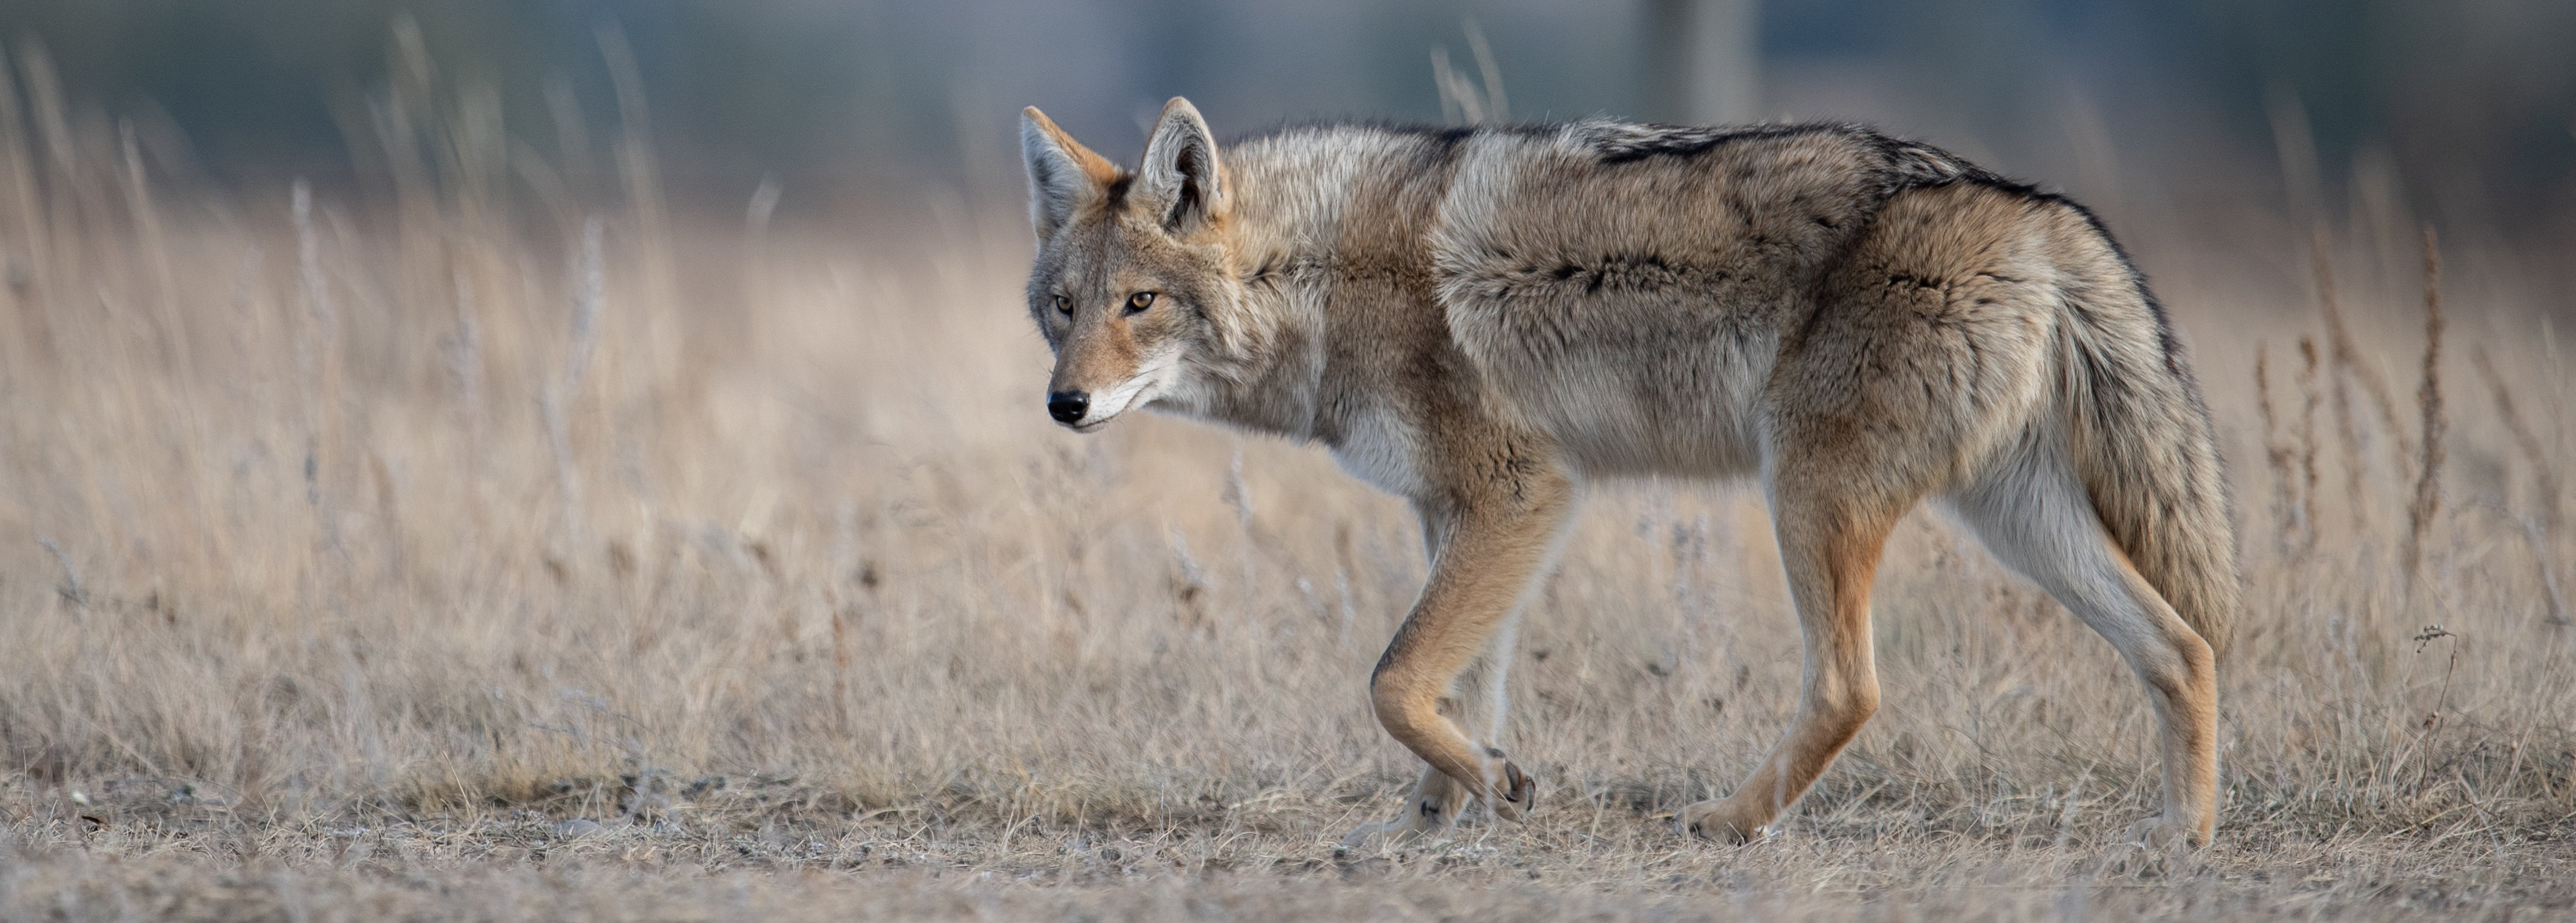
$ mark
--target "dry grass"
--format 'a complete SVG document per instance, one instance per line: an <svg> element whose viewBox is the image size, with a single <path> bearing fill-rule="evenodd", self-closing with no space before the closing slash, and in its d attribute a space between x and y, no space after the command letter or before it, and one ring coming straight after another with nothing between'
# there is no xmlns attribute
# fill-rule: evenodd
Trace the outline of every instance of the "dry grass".
<svg viewBox="0 0 2576 923"><path fill-rule="evenodd" d="M2169 289L2199 361L2237 462L2252 616L2224 677L2222 843L2201 855L2161 862L2115 842L2155 797L2151 712L2108 646L1932 517L1900 529L1877 598L1887 707L1774 840L1741 850L1688 843L1668 831L1672 809L1725 791L1787 721L1798 647L1759 500L1739 490L1651 484L1602 491L1524 635L1510 743L1543 787L1528 825L1466 824L1454 840L1402 852L1337 855L1331 839L1392 809L1415 764L1367 716L1364 675L1423 575L1414 527L1399 505L1339 475L1319 452L1153 418L1087 440L1056 431L1035 405L1046 357L1017 305L1025 242L1008 210L954 209L868 228L756 225L665 213L643 144L619 141L623 177L577 181L499 135L495 113L398 83L370 117L397 198L380 210L267 194L221 203L175 188L106 121L66 116L37 85L35 111L0 114L0 240L8 263L0 357L0 707L0 915L10 919L959 918L2171 917L2426 919L2576 907L2576 690L2560 586L2569 565L2554 458L2566 457L2567 371L2504 289L2443 292L2451 336L2493 393L2442 402L2430 384L2417 433L2395 432L2387 376L2423 357L2417 292L2345 285L2329 313L2254 302L2211 280ZM2258 339L2305 363L2259 419L2249 377Z"/></svg>

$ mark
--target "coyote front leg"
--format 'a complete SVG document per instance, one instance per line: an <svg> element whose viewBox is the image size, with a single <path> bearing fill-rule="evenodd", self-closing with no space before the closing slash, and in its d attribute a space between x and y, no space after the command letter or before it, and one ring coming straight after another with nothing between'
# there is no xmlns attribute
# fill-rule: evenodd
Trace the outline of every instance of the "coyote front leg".
<svg viewBox="0 0 2576 923"><path fill-rule="evenodd" d="M1372 708L1387 731L1430 765L1400 819L1357 828L1344 842L1355 844L1382 832L1406 838L1446 828L1469 797L1482 797L1500 817L1519 819L1535 794L1533 782L1497 748L1473 741L1458 720L1462 711L1453 695L1459 676L1481 652L1493 658L1485 681L1500 684L1513 652L1488 645L1510 623L1553 560L1574 504L1574 485L1562 472L1518 473L1514 479L1451 503L1419 505L1433 548L1432 573L1422 595L1376 667L1371 680Z"/></svg>
<svg viewBox="0 0 2576 923"><path fill-rule="evenodd" d="M1513 615L1495 633L1483 654L1461 675L1452 694L1439 700L1439 714L1464 728L1484 727L1488 744L1499 742L1508 713L1507 673L1515 648L1519 614ZM1382 833L1400 842L1438 833L1452 823L1466 807L1470 792L1440 770L1427 765L1398 819L1362 825L1343 838L1344 846L1359 846Z"/></svg>

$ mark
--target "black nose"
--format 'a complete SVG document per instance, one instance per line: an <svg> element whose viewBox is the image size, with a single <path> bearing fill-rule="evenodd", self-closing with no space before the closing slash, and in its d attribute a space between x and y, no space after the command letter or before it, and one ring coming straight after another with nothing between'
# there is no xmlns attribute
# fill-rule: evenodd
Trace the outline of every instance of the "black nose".
<svg viewBox="0 0 2576 923"><path fill-rule="evenodd" d="M1087 411L1089 403L1087 392L1079 391L1052 392L1048 397L1047 409L1052 418L1061 423L1070 424L1082 419Z"/></svg>

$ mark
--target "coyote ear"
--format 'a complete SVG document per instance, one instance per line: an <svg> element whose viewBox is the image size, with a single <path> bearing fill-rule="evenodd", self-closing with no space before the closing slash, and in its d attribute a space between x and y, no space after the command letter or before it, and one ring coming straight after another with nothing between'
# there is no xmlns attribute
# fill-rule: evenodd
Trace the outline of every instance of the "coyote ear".
<svg viewBox="0 0 2576 923"><path fill-rule="evenodd" d="M1107 187L1119 179L1120 170L1106 159L1078 143L1034 106L1022 110L1021 137L1031 192L1031 216L1038 239L1044 243L1069 221L1078 208L1100 198Z"/></svg>
<svg viewBox="0 0 2576 923"><path fill-rule="evenodd" d="M1212 135L1200 114L1186 98L1175 97L1166 104L1145 149L1139 184L1145 202L1153 205L1166 231L1177 236L1193 232L1225 215L1228 190Z"/></svg>

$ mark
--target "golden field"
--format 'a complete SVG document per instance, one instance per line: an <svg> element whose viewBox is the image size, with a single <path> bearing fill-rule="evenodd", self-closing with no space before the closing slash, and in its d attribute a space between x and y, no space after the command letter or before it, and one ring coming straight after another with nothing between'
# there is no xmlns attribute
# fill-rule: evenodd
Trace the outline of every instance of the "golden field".
<svg viewBox="0 0 2576 923"><path fill-rule="evenodd" d="M2475 239L2441 244L2440 323L2429 326L2417 232L2385 201L2263 256L2152 232L2140 254L2192 347L2231 458L2251 612L2222 678L2224 800L2217 846L2167 859L2118 842L2154 799L2153 714L2109 647L1927 510L1899 530L1876 596L1885 709L1775 837L1739 850L1678 837L1669 812L1725 791L1769 745L1793 709L1798 643L1759 496L1741 486L1646 483L1601 488L1523 636L1508 745L1542 788L1528 824L1469 820L1451 840L1397 851L1337 852L1342 832L1393 811L1417 766L1368 716L1365 676L1423 576L1416 529L1402 505L1338 473L1323 452L1154 417L1078 438L1048 424L1038 401L1048 359L1022 308L1026 228L1001 196L834 222L666 206L647 144L604 138L589 169L514 145L478 103L400 85L371 126L385 188L368 195L209 192L182 181L112 121L68 115L32 84L28 111L1 112L0 525L0 919L1571 919L2531 918L2576 912L2576 632L2567 624L2569 371L2521 250Z"/></svg>

